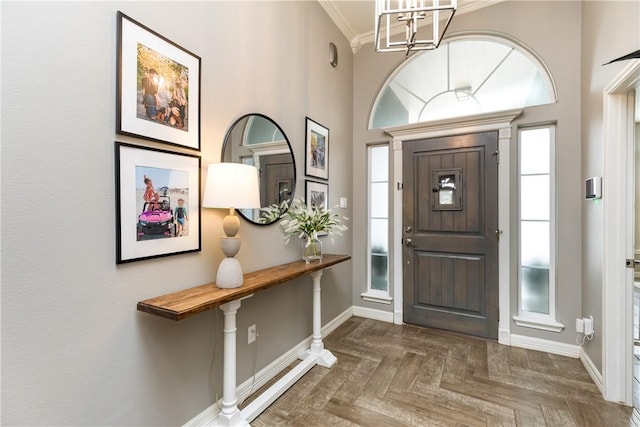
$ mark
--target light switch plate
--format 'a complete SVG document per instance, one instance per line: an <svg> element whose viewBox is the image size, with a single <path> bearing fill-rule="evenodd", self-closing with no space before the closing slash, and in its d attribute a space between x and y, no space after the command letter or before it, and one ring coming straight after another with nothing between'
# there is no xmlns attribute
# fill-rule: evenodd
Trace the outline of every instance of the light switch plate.
<svg viewBox="0 0 640 427"><path fill-rule="evenodd" d="M346 197L340 197L340 199L339 204L340 208L345 209L348 207L348 202Z"/></svg>

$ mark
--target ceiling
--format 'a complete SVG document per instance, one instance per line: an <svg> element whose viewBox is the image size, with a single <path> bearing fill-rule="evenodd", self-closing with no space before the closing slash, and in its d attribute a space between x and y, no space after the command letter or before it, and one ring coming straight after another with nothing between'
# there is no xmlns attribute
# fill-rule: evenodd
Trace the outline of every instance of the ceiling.
<svg viewBox="0 0 640 427"><path fill-rule="evenodd" d="M350 42L354 53L364 44L373 42L375 37L374 31L375 11L375 4L374 0L317 0L345 36ZM495 4L505 0L458 0L457 15Z"/></svg>

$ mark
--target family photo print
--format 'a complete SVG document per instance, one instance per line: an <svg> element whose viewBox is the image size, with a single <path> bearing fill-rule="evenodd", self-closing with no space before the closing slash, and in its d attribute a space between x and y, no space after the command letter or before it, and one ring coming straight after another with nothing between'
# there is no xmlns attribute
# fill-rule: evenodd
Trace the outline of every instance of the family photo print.
<svg viewBox="0 0 640 427"><path fill-rule="evenodd" d="M118 11L118 30L117 129L118 133L135 136L200 150L200 79L201 59L195 55Z"/></svg>

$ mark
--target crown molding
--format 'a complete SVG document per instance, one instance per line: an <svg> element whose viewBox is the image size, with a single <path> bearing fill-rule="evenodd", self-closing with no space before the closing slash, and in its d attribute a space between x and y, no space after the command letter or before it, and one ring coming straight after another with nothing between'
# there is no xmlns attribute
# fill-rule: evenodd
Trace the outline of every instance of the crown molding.
<svg viewBox="0 0 640 427"><path fill-rule="evenodd" d="M317 0L320 5L327 13L332 20L338 28L343 34L347 40L352 40L357 37L354 30L353 30L344 17L334 6L334 2L327 0Z"/></svg>

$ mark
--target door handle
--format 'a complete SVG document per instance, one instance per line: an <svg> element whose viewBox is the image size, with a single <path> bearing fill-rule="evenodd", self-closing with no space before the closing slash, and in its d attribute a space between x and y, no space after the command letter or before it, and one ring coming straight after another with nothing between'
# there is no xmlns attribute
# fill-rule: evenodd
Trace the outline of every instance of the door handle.
<svg viewBox="0 0 640 427"><path fill-rule="evenodd" d="M406 238L405 241L406 246L411 247L413 246L411 238Z"/></svg>
<svg viewBox="0 0 640 427"><path fill-rule="evenodd" d="M626 259L625 264L627 268L631 268L633 269L639 265L640 265L640 260L630 259Z"/></svg>

